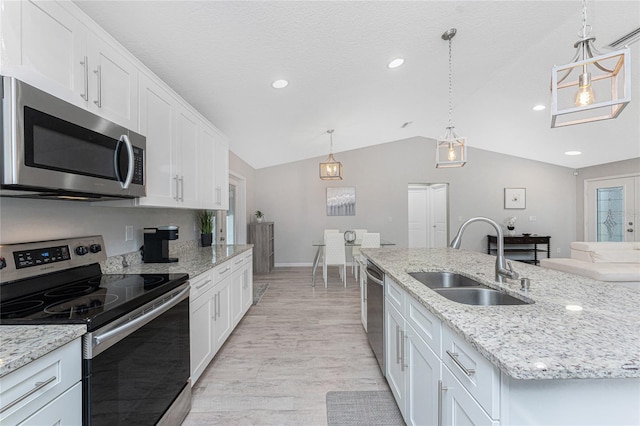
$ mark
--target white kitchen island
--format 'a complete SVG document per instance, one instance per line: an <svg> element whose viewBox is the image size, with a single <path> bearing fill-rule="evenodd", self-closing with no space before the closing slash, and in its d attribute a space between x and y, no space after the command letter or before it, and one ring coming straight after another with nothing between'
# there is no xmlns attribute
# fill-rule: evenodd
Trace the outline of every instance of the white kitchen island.
<svg viewBox="0 0 640 426"><path fill-rule="evenodd" d="M385 271L385 298L386 376L407 424L578 425L640 425L640 292L515 261L514 269L532 281L529 291L521 290L520 281L507 280L501 285L494 281L495 257L480 253L453 249L363 249L364 255ZM419 271L449 271L468 276L486 285L532 303L521 305L480 306L461 304L448 300L414 279L407 273Z"/></svg>

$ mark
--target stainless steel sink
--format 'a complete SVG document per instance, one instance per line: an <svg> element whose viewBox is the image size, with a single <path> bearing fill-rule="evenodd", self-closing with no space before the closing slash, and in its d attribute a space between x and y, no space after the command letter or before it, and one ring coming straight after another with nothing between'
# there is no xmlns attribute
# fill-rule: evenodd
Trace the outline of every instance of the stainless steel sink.
<svg viewBox="0 0 640 426"><path fill-rule="evenodd" d="M485 306L498 305L517 305L528 304L530 303L514 297L495 289L478 287L474 288L467 287L467 288L447 288L436 289L437 293L446 298L455 302L471 305L481 305Z"/></svg>
<svg viewBox="0 0 640 426"><path fill-rule="evenodd" d="M441 288L469 287L470 286L482 286L482 284L472 279L462 275L450 272L410 272L409 274L418 281L430 288L434 289Z"/></svg>
<svg viewBox="0 0 640 426"><path fill-rule="evenodd" d="M517 298L495 289L489 287L468 277L456 273L443 271L444 272L409 272L408 274L424 285L432 289L442 296L452 301L463 304L488 306L497 305L513 305L530 304L530 303Z"/></svg>

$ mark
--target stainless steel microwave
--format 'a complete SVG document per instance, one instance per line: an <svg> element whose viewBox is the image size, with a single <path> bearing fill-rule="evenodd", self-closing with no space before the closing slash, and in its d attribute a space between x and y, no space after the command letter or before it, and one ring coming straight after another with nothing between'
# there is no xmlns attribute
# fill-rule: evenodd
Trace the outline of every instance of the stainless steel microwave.
<svg viewBox="0 0 640 426"><path fill-rule="evenodd" d="M13 197L82 199L87 200L142 197L146 195L145 184L145 161L146 137L102 118L11 77L2 77L2 101L1 105L2 135L2 178L0 195Z"/></svg>

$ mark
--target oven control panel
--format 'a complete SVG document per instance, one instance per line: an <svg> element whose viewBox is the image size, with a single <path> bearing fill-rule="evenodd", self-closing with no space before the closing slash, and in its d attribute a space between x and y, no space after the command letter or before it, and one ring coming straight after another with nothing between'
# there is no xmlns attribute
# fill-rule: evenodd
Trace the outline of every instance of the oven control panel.
<svg viewBox="0 0 640 426"><path fill-rule="evenodd" d="M4 283L19 279L31 277L74 267L86 265L106 260L106 255L103 249L104 244L102 236L92 236L79 238L59 240L1 245L0 246L0 268L2 272L0 276L0 281Z"/></svg>

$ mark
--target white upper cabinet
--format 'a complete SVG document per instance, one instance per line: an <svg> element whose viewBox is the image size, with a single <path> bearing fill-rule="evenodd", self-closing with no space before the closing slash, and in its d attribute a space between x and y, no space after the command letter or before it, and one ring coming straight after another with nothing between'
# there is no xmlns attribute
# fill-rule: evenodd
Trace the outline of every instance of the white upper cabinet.
<svg viewBox="0 0 640 426"><path fill-rule="evenodd" d="M228 210L228 142L226 137L85 14L72 1L22 1L0 0L0 75L15 77L44 91L111 121L147 136L145 169L147 196L134 200L101 202L104 205L166 207L220 210Z"/></svg>
<svg viewBox="0 0 640 426"><path fill-rule="evenodd" d="M146 160L146 182L147 196L139 199L139 205L152 206L175 206L177 202L177 182L174 177L177 173L175 153L173 147L174 133L174 106L177 100L158 83L141 73L140 84L140 96L139 100L140 110L140 125L139 132L147 137Z"/></svg>
<svg viewBox="0 0 640 426"><path fill-rule="evenodd" d="M177 181L178 197L178 202L181 207L190 208L199 208L200 204L198 196L198 157L199 153L198 146L198 120L194 114L180 104L178 104L176 115L176 126L177 134L175 142L176 157L178 161L174 177Z"/></svg>
<svg viewBox="0 0 640 426"><path fill-rule="evenodd" d="M89 81L88 86L88 102L89 110L110 120L130 129L136 129L138 125L137 105L138 99L138 70L123 54L91 32L88 38L88 56L87 60Z"/></svg>
<svg viewBox="0 0 640 426"><path fill-rule="evenodd" d="M2 75L14 76L45 91L81 107L87 103L83 97L88 89L88 72L83 63L86 55L87 43L87 28L56 2L10 1L3 1L1 18L2 38L2 58L0 68Z"/></svg>
<svg viewBox="0 0 640 426"><path fill-rule="evenodd" d="M229 206L229 153L228 142L226 138L221 138L216 140L215 157L215 208L219 210L228 210Z"/></svg>
<svg viewBox="0 0 640 426"><path fill-rule="evenodd" d="M127 128L136 129L138 125L137 109L138 71L133 62L126 57L130 54L123 49L115 47L89 30L87 26L58 2L4 1L2 17L2 58L0 71L3 75L12 76Z"/></svg>

